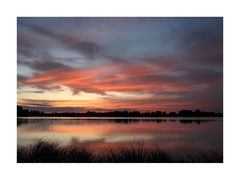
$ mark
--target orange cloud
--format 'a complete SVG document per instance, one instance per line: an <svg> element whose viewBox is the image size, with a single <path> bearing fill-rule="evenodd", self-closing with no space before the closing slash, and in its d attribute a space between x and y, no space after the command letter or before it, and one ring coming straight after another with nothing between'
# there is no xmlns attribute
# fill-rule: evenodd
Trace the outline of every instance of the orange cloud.
<svg viewBox="0 0 240 181"><path fill-rule="evenodd" d="M196 104L197 102L201 102L201 99L196 97L201 97L211 84L218 84L214 73L208 82L203 82L201 78L205 75L194 77L193 81L190 77L183 77L189 74L182 76L180 71L179 75L172 74L171 70L172 66L171 63L157 63L153 62L149 63L135 63L123 62L119 63L115 62L107 65L87 68L71 68L67 67L45 71L41 73L37 73L30 77L20 77L19 83L23 85L32 86L44 90L59 90L61 86L67 87L76 95L81 91L88 93L95 93L100 96L98 99L88 100L83 99L75 100L51 100L47 97L45 102L43 100L35 100L45 105L46 100L49 106L61 107L65 106L91 108L102 108L113 109L124 108L146 110L156 110L161 109L176 110L184 108L192 108L193 105L204 105L204 103ZM26 105L32 101L20 99L18 102ZM217 104L216 101L208 104ZM195 79L203 83L196 82ZM198 91L203 91L200 95ZM198 73L201 75L202 72Z"/></svg>

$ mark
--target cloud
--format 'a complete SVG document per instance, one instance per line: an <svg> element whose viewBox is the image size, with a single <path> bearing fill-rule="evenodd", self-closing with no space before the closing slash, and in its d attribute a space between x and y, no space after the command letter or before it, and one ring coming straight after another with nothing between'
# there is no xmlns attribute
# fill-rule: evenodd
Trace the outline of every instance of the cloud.
<svg viewBox="0 0 240 181"><path fill-rule="evenodd" d="M44 93L46 91L42 90L33 90L29 91L22 91L22 93Z"/></svg>
<svg viewBox="0 0 240 181"><path fill-rule="evenodd" d="M18 88L24 89L24 86L37 88L38 91L44 91L61 90L61 87L65 87L75 95L83 91L87 93L96 93L104 97L104 101L100 102L87 102L92 105L111 106L117 108L127 107L132 109L136 107L143 109L148 109L156 107L168 107L172 109L180 107L181 105L190 108L196 105L207 107L222 109L223 73L223 39L222 18L161 18L157 19L151 18L138 22L134 17L129 23L128 19L123 18L120 24L114 18L110 21L117 27L107 26L106 18L98 19L93 18L90 24L88 19L81 20L74 19L80 23L76 26L72 26L70 22L67 27L65 21L58 24L49 24L27 23L18 31L18 64L24 66L19 66L18 73ZM66 100L61 102L47 102L52 106L81 104L72 102ZM152 95L147 99L134 97L133 95ZM106 30L99 33L100 27ZM32 70L26 73L27 68L24 65ZM75 57L74 62L68 57ZM125 95L129 99L124 99Z"/></svg>
<svg viewBox="0 0 240 181"><path fill-rule="evenodd" d="M45 105L43 104L44 105L39 105L37 106L34 104L27 103L25 106L24 104L22 105L23 109L25 109L38 111L49 112L86 112L87 110L86 108L76 107L57 107Z"/></svg>
<svg viewBox="0 0 240 181"><path fill-rule="evenodd" d="M51 59L47 58L46 59L40 60L36 60L29 62L30 61L18 60L18 62L19 64L27 66L34 70L40 71L42 72L51 70L62 69L69 69L70 71L71 67L59 62L57 62Z"/></svg>
<svg viewBox="0 0 240 181"><path fill-rule="evenodd" d="M175 67L168 67L167 69L164 63L161 70L161 64L156 65L156 64L151 65L150 63L146 64L122 63L111 63L111 64L90 68L75 69L63 68L51 70L47 70L42 73L37 73L30 77L19 76L18 81L23 84L37 87L41 89L45 89L49 90L53 85L58 86L62 85L68 87L76 94L80 91L102 93L106 91L145 92L152 92L156 93L167 90L170 92L175 91L175 92L183 90L195 90L197 86L204 84L210 86L215 83L221 85L222 79L222 73L209 69L200 69L194 68L190 69L182 68L179 70ZM176 74L177 70L181 73Z"/></svg>
<svg viewBox="0 0 240 181"><path fill-rule="evenodd" d="M183 62L190 63L190 64L203 66L204 65L208 67L216 67L216 66L222 69L223 59L223 28L222 19L216 19L216 21L207 23L206 22L205 26L199 26L194 27L186 28L183 27L177 41L177 45L184 53L181 58Z"/></svg>
<svg viewBox="0 0 240 181"><path fill-rule="evenodd" d="M48 37L58 41L70 49L74 50L84 55L90 59L93 59L100 55L104 49L104 47L103 46L91 41L84 40L80 38L74 38L70 36L61 34L54 32L42 27L36 26L29 26L29 29L30 27L32 31L40 35Z"/></svg>

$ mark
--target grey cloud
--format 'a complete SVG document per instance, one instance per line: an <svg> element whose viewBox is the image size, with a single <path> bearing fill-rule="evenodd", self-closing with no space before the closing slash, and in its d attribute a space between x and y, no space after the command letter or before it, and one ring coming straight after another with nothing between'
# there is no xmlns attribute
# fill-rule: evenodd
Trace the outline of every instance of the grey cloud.
<svg viewBox="0 0 240 181"><path fill-rule="evenodd" d="M54 70L59 69L70 69L70 67L61 63L50 60L38 60L40 61L26 62L21 62L24 64L30 67L35 70L42 71Z"/></svg>
<svg viewBox="0 0 240 181"><path fill-rule="evenodd" d="M51 31L41 27L35 26L29 26L33 32L34 32L43 36L46 36L58 41L58 42L62 43L69 48L78 52L85 55L86 57L90 58L94 58L97 56L101 55L101 53L104 49L104 47L103 46L98 44L98 43L93 42L75 38L72 37L67 35L59 34L55 32Z"/></svg>
<svg viewBox="0 0 240 181"><path fill-rule="evenodd" d="M213 66L217 66L222 69L223 59L223 33L221 28L217 31L213 31L209 30L199 30L185 31L183 36L180 39L179 48L180 48L184 49L185 53L186 54L182 57L182 61L196 64L197 63L201 65Z"/></svg>
<svg viewBox="0 0 240 181"><path fill-rule="evenodd" d="M71 67L64 64L60 62L56 61L56 58L47 53L44 53L40 56L42 57L36 57L31 61L27 61L22 58L18 58L18 64L24 65L29 67L34 70L42 72L51 70L62 69L71 69Z"/></svg>

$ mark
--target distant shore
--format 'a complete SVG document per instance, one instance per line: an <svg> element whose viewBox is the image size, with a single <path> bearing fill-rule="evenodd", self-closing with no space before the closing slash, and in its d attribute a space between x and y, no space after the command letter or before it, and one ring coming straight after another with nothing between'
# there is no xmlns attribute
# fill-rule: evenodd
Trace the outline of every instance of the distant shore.
<svg viewBox="0 0 240 181"><path fill-rule="evenodd" d="M24 109L20 106L17 106L17 117L223 117L223 113L217 112L219 113L202 111L198 110L191 111L193 110L181 110L178 112L168 112L156 111L148 112L130 111L126 110L122 111L100 112L93 112L89 111L84 113L68 112L61 113L59 112L54 112L48 113L41 111L39 111Z"/></svg>

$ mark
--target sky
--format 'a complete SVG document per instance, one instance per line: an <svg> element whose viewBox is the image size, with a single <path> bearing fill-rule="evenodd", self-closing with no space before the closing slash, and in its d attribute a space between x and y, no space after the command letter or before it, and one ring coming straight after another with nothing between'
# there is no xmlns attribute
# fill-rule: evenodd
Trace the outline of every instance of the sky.
<svg viewBox="0 0 240 181"><path fill-rule="evenodd" d="M100 17L78 17L74 18L66 17L17 17L17 104L31 109L49 112L72 112L124 110L153 111L160 110L169 112L185 109L223 112L223 19L219 17L170 17L117 17Z"/></svg>

